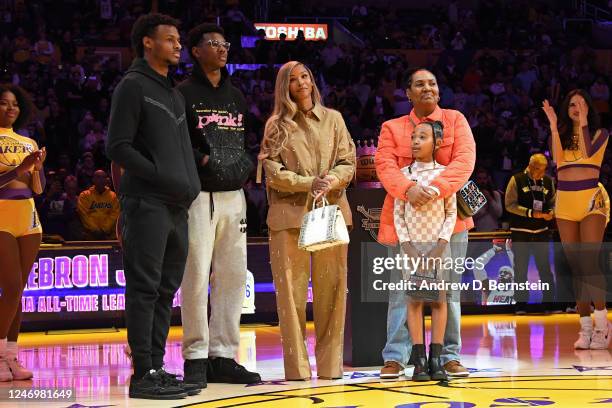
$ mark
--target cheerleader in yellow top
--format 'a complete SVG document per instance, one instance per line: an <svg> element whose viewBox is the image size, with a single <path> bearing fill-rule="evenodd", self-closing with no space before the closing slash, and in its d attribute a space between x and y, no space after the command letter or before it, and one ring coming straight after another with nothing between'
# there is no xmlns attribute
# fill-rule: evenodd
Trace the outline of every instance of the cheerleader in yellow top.
<svg viewBox="0 0 612 408"><path fill-rule="evenodd" d="M17 359L17 341L21 320L21 296L40 246L42 230L32 198L33 194L41 194L44 188L44 178L43 163L46 157L46 149L39 150L35 141L14 132L12 128L19 128L27 124L32 104L26 93L20 87L9 85L0 85L0 289L2 293L0 297L0 381L25 380L32 377L32 372L23 367Z"/></svg>
<svg viewBox="0 0 612 408"><path fill-rule="evenodd" d="M556 113L545 99L543 109L550 123L553 157L557 165L557 174L558 182L555 215L565 253L572 271L581 327L578 340L574 343L575 349L607 349L612 335L612 325L607 321L606 298L606 281L599 265L599 254L605 230L610 214L609 197L604 187L598 181L609 135L606 129L601 128L599 118L588 93L579 89L569 92L560 108L558 126ZM594 318L595 328L591 318L591 301L595 306Z"/></svg>

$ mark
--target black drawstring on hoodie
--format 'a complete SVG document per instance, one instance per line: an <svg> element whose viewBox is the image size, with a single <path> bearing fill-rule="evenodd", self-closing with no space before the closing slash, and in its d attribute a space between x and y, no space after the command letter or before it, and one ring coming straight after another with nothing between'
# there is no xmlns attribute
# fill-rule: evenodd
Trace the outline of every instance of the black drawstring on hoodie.
<svg viewBox="0 0 612 408"><path fill-rule="evenodd" d="M210 218L212 222L214 211L214 203L213 192L209 192L210 196Z"/></svg>

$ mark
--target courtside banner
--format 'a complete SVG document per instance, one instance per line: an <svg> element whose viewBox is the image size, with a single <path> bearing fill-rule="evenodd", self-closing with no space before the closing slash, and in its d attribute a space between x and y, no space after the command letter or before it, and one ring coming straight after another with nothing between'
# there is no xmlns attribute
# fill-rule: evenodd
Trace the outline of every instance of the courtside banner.
<svg viewBox="0 0 612 408"><path fill-rule="evenodd" d="M326 41L328 38L328 24L312 24L290 23L254 23L256 30L264 29L267 40L278 41L281 34L285 34L287 42L296 40L299 31L303 31L304 35L306 41Z"/></svg>

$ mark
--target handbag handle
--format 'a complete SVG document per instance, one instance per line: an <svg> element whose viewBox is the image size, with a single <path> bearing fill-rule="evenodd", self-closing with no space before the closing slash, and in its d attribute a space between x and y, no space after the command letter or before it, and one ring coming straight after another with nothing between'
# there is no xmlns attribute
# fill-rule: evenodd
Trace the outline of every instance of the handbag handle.
<svg viewBox="0 0 612 408"><path fill-rule="evenodd" d="M325 195L321 194L317 196L313 199L312 209L313 211L316 207L316 203L320 201L322 202L322 207L329 205L329 203L326 198ZM317 199L318 198L320 199Z"/></svg>

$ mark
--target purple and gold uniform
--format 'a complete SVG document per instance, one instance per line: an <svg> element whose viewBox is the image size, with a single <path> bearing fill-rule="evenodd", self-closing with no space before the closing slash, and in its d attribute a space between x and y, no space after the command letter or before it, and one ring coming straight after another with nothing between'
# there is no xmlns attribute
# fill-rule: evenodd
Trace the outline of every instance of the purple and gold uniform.
<svg viewBox="0 0 612 408"><path fill-rule="evenodd" d="M16 169L29 154L39 149L36 142L28 138L15 133L12 129L0 128L0 231L7 232L17 238L28 235L42 233L42 229L32 196L43 192L44 186L44 173L38 171L34 168L24 176L18 176Z"/></svg>

